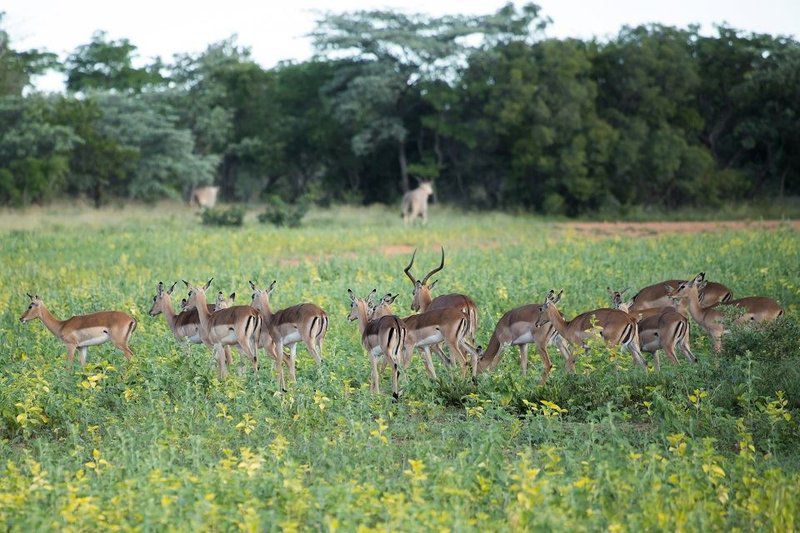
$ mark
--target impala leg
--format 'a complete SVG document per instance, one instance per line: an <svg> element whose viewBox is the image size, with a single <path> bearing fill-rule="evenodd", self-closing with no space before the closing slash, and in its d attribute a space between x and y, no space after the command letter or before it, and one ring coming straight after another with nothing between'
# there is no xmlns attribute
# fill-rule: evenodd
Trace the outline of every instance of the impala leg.
<svg viewBox="0 0 800 533"><path fill-rule="evenodd" d="M380 376L378 372L378 359L371 356L371 382L370 384L371 392L376 393L380 393Z"/></svg>
<svg viewBox="0 0 800 533"><path fill-rule="evenodd" d="M296 355L297 343L293 343L290 347L289 364L290 379L293 381L296 381Z"/></svg>
<svg viewBox="0 0 800 533"><path fill-rule="evenodd" d="M67 344L67 367L71 369L74 365L74 355L77 348L77 344Z"/></svg>
<svg viewBox="0 0 800 533"><path fill-rule="evenodd" d="M442 349L440 344L436 344L432 346L433 352L437 354L446 366L452 366L453 362L451 358L446 355Z"/></svg>
<svg viewBox="0 0 800 533"><path fill-rule="evenodd" d="M464 339L461 340L461 345L465 351L471 355L471 375L474 381L477 375L477 367L479 355L476 349L472 346Z"/></svg>
<svg viewBox="0 0 800 533"><path fill-rule="evenodd" d="M398 362L393 362L392 375L392 382L393 398L396 402L399 398L399 377L400 373L399 366Z"/></svg>
<svg viewBox="0 0 800 533"><path fill-rule="evenodd" d="M229 366L233 364L233 360L230 348L229 346L224 346L223 348L226 360L226 364Z"/></svg>
<svg viewBox="0 0 800 533"><path fill-rule="evenodd" d="M218 373L220 380L224 380L227 375L227 369L226 360L224 355L224 351L221 345L215 344L213 347L213 351L214 355L217 360L218 364Z"/></svg>
<svg viewBox="0 0 800 533"><path fill-rule="evenodd" d="M545 384L548 378L552 368L552 363L549 357L547 350L547 346L546 341L542 343L537 342L537 350L539 353L543 363L543 371L540 380L540 384L543 385Z"/></svg>
<svg viewBox="0 0 800 533"><path fill-rule="evenodd" d="M86 363L88 347L84 346L85 347L80 347L78 348L79 354L79 362L81 366L81 367L85 367Z"/></svg>
<svg viewBox="0 0 800 533"><path fill-rule="evenodd" d="M520 363L521 373L524 378L527 374L528 356L528 344L519 344L520 359Z"/></svg>
<svg viewBox="0 0 800 533"><path fill-rule="evenodd" d="M318 366L321 364L321 357L320 352L317 351L316 339L310 336L304 336L302 339L307 348L310 355L314 358L315 362Z"/></svg>
<svg viewBox="0 0 800 533"><path fill-rule="evenodd" d="M683 354L689 361L693 363L697 363L697 359L691 350L690 345L689 338L689 334L688 329L686 335L681 340L679 344L680 349Z"/></svg>
<svg viewBox="0 0 800 533"><path fill-rule="evenodd" d="M447 343L451 353L455 357L458 362L461 369L461 373L462 377L466 377L467 373L467 362L465 356L458 345L458 343L454 343L448 340Z"/></svg>
<svg viewBox="0 0 800 533"><path fill-rule="evenodd" d="M679 364L678 358L675 354L675 349L678 341L677 339L673 339L664 346L664 350L670 362L675 364Z"/></svg>
<svg viewBox="0 0 800 533"><path fill-rule="evenodd" d="M275 370L279 388L281 392L286 392L286 388L284 374L283 366L284 362L284 356L282 346L278 350L276 345L273 345L273 355L275 362Z"/></svg>
<svg viewBox="0 0 800 533"><path fill-rule="evenodd" d="M430 378L436 380L437 378L435 369L432 361L430 347L426 346L423 349L423 362L426 369Z"/></svg>

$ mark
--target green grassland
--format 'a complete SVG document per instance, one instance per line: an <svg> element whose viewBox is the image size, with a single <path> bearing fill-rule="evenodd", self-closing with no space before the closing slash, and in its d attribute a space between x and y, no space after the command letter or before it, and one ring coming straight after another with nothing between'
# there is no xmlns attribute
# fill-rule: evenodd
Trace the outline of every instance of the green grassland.
<svg viewBox="0 0 800 533"><path fill-rule="evenodd" d="M55 529L299 530L509 530L701 530L734 528L785 531L800 528L800 358L798 316L800 309L800 235L791 228L692 234L594 238L534 217L436 211L428 228L403 229L397 211L379 208L315 211L301 229L273 229L248 219L243 229L207 228L183 206L165 204L152 209L1 213L0 227L0 528L23 531ZM533 352L528 377L520 376L517 349L509 350L494 373L480 376L476 387L435 362L441 380L430 382L418 357L402 377L402 401L392 403L387 371L380 396L368 392L369 366L354 323L346 322L349 305L346 289L400 293L397 309L410 313L411 287L402 273L409 247L419 247L417 273L437 265L439 244L446 246L447 264L435 291L469 293L479 305L479 342L485 345L497 319L511 307L541 300L549 288L565 288L561 308L567 316L607 304L605 286L635 288L664 279L690 276L701 270L732 287L735 296L761 294L779 299L789 316L763 330L732 332L722 355L713 355L707 338L693 324L692 339L699 364L664 365L660 373L635 369L628 354L596 346L581 357L576 375L565 375L563 361L553 349L554 370L546 386L537 385L541 364ZM279 281L272 298L275 307L313 300L329 312L330 326L321 369L300 347L297 380L284 395L277 394L271 363L265 360L257 376L233 372L224 383L217 380L208 348L176 342L163 319L146 315L158 281L203 281L214 276L214 289L238 292L238 302L249 302L248 280ZM110 344L90 349L87 368L66 369L64 347L38 321L23 325L17 320L27 304L26 291L40 293L58 318L109 308L129 312L140 322L131 343L135 356L129 364Z"/></svg>

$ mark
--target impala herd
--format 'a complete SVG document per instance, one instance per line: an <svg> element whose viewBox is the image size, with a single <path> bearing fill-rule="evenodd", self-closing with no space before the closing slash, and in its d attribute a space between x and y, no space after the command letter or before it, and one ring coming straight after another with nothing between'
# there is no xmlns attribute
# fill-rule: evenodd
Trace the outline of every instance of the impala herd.
<svg viewBox="0 0 800 533"><path fill-rule="evenodd" d="M589 310L567 321L557 307L564 291L549 291L543 302L525 305L506 312L498 321L485 350L474 343L477 331L477 307L472 299L462 294L431 295L436 282L429 279L444 268L444 251L442 247L440 265L418 280L412 273L416 250L404 272L413 285L412 315L401 318L392 313L392 306L398 295L387 294L377 301L375 288L364 298L347 289L350 300L349 321L357 321L362 343L371 363L370 389L378 393L382 371L391 366L393 397L399 398L400 372L409 366L415 349L419 351L428 376L437 379L431 351L447 366L458 365L463 377L470 369L473 381L479 373L495 368L508 346L519 346L522 375L527 373L529 345L534 344L544 366L540 382L545 384L552 367L546 346L553 343L565 359L566 372L574 372L576 349L585 348L590 338L598 334L609 346L620 346L630 352L635 363L646 369L643 352L654 354L655 368L660 369L659 349L664 351L671 362L678 363L677 350L692 363L698 361L690 348L690 316L710 337L715 351L721 350L727 308L739 312L734 324L766 322L777 318L785 312L775 300L765 297L732 298L731 291L722 284L706 281L704 272L689 280L670 280L645 287L628 301L623 298L628 289L617 291L607 288L612 307ZM181 302L181 311L175 314L172 297L177 282L168 287L159 281L149 314L153 317L162 314L176 339L205 345L213 351L220 378L224 378L233 362L230 347L236 347L247 365L257 373L260 349L273 360L279 388L285 392L284 364L288 367L290 379L296 380L296 346L302 342L318 366L322 364L323 344L328 328L328 315L314 303L303 303L273 312L269 298L277 282L261 289L251 280L252 299L250 305L234 305L235 293L226 298L220 291L209 304L207 293L214 278L200 287L184 281L189 294ZM51 314L40 297L28 294L30 302L20 321L24 323L37 318L67 346L68 364L73 364L75 350L79 350L81 366L86 364L87 347L111 341L129 360L133 354L128 344L138 322L122 311L105 311L59 320Z"/></svg>

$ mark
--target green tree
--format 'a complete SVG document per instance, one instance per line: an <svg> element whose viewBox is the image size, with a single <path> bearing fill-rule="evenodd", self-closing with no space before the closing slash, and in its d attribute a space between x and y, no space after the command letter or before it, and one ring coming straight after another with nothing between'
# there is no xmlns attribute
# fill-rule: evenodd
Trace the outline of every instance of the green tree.
<svg viewBox="0 0 800 533"><path fill-rule="evenodd" d="M10 95L17 96L22 94L23 89L30 85L32 76L43 73L59 66L56 55L54 54L34 49L25 51L14 50L11 46L9 35L2 27L4 13L0 10L0 96Z"/></svg>

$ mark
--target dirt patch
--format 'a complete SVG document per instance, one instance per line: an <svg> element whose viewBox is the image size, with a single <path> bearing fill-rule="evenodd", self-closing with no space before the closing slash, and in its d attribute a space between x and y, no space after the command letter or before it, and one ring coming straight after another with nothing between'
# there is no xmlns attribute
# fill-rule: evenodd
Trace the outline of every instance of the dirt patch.
<svg viewBox="0 0 800 533"><path fill-rule="evenodd" d="M411 255L414 251L414 247L410 245L387 245L380 247L380 251L385 255Z"/></svg>
<svg viewBox="0 0 800 533"><path fill-rule="evenodd" d="M581 234L600 237L621 235L634 236L642 236L672 233L696 233L748 229L774 230L780 227L790 227L796 230L800 230L800 221L752 221L740 220L738 221L692 221L670 222L576 222L556 224L556 227L567 230L574 230Z"/></svg>

